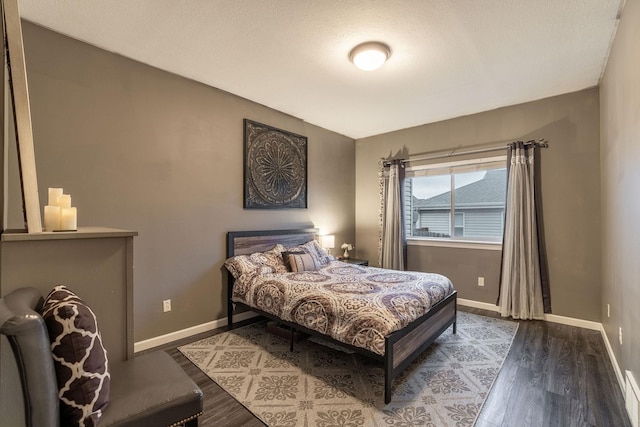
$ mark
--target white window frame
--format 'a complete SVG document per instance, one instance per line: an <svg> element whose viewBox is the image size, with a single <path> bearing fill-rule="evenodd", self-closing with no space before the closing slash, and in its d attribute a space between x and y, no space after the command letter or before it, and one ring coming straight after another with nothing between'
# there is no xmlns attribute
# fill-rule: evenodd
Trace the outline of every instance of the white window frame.
<svg viewBox="0 0 640 427"><path fill-rule="evenodd" d="M444 175L451 175L468 172L506 167L507 154L503 155L478 158L472 159L412 166L410 165L405 168L406 178L414 178L423 176ZM424 246L449 247L489 250L502 250L502 241L479 240L468 239L457 237L444 238L411 236L406 236L407 244L411 246ZM455 210L452 210L450 221L454 221Z"/></svg>

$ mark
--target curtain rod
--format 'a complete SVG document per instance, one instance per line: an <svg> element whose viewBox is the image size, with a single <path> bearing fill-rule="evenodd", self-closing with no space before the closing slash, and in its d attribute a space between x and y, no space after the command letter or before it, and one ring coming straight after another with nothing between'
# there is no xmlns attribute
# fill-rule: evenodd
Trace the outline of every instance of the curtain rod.
<svg viewBox="0 0 640 427"><path fill-rule="evenodd" d="M407 159L400 159L400 163L408 163L414 161L428 160L452 157L464 155L482 153L503 150L507 148L513 143L522 142L526 145L536 145L542 148L548 148L548 141L541 139L536 140L530 140L525 142L521 141L514 141L503 146L494 147L458 152L455 149L448 153L437 155L432 155L414 156ZM384 167L390 165L391 161L386 159L382 159Z"/></svg>

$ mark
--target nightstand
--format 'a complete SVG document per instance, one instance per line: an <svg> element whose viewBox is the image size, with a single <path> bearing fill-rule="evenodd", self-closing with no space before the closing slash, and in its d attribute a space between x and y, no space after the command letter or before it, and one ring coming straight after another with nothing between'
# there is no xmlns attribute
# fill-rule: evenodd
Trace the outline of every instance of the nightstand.
<svg viewBox="0 0 640 427"><path fill-rule="evenodd" d="M351 264L366 266L368 266L368 260L359 259L353 258L341 258L340 261Z"/></svg>

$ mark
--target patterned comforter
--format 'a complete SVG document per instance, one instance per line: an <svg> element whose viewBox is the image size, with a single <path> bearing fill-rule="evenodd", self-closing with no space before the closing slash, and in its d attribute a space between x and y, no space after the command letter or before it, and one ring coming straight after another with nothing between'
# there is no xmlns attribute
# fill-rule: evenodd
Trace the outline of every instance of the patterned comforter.
<svg viewBox="0 0 640 427"><path fill-rule="evenodd" d="M232 300L266 312L329 336L341 342L364 348L383 356L385 351L384 342L386 336L401 329L428 311L431 307L451 294L454 289L449 279L439 274L397 271L349 264L338 261L332 261L318 271L279 273L241 276L234 284Z"/></svg>

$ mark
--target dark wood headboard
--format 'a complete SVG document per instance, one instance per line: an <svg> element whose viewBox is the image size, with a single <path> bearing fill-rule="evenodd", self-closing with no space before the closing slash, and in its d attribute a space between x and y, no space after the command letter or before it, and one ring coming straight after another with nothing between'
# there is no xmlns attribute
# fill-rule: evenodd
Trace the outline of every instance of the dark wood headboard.
<svg viewBox="0 0 640 427"><path fill-rule="evenodd" d="M303 229L281 230L234 231L227 232L227 258L238 255L243 255L271 250L278 242L286 247L303 244L309 241L318 239L319 230L315 228L307 228Z"/></svg>

